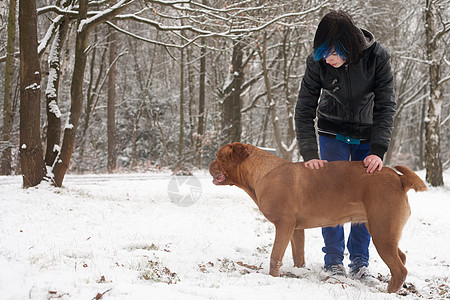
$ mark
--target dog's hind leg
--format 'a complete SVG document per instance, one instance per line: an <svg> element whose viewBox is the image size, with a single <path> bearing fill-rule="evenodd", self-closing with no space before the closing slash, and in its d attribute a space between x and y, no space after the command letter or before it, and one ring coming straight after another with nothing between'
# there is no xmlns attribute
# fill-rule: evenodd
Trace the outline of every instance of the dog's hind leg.
<svg viewBox="0 0 450 300"><path fill-rule="evenodd" d="M280 268L282 265L282 259L286 250L287 246L289 242L292 238L294 233L295 226L295 222L288 222L284 220L284 221L275 224L276 230L276 234L270 261L270 269L269 274L276 277L280 276Z"/></svg>
<svg viewBox="0 0 450 300"><path fill-rule="evenodd" d="M401 260L404 265L406 264L406 256L398 247L398 254ZM372 237L372 234L370 232L369 224L366 222L367 223L363 223L365 224L367 229L368 229L369 234L371 234Z"/></svg>
<svg viewBox="0 0 450 300"><path fill-rule="evenodd" d="M375 215L369 216L369 221L373 242L380 256L389 268L391 273L391 278L388 285L388 293L396 293L401 287L407 276L407 269L405 268L404 261L406 261L406 257L402 251L398 248L398 243L400 239L403 227L408 217L407 210L396 210L394 209L383 215L378 214L375 218Z"/></svg>
<svg viewBox="0 0 450 300"><path fill-rule="evenodd" d="M389 268L391 273L391 278L388 285L388 293L396 293L401 287L406 278L408 272L404 264L406 261L406 255L397 247L400 240L403 228L407 221L410 215L410 209L406 195L403 191L399 192L391 191L389 193L379 194L377 196L369 197L377 193L370 193L365 200L368 221L371 235L375 246L380 256Z"/></svg>
<svg viewBox="0 0 450 300"><path fill-rule="evenodd" d="M304 229L295 229L291 242L292 252L294 264L295 267L304 267L305 264L304 249L305 240Z"/></svg>
<svg viewBox="0 0 450 300"><path fill-rule="evenodd" d="M401 287L406 278L407 274L407 270L404 265L398 253L397 241L392 240L390 241L381 241L377 239L373 238L374 244L380 256L389 268L391 273L391 278L388 285L388 292L393 293L397 292Z"/></svg>

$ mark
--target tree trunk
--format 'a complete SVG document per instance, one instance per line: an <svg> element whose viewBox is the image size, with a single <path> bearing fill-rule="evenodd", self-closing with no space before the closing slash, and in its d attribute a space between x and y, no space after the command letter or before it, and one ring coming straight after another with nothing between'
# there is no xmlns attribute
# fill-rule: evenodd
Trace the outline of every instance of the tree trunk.
<svg viewBox="0 0 450 300"><path fill-rule="evenodd" d="M180 118L179 131L178 152L178 167L181 166L182 162L183 147L184 127L184 49L181 49L180 64L180 96L179 107L180 111L179 113Z"/></svg>
<svg viewBox="0 0 450 300"><path fill-rule="evenodd" d="M56 159L59 154L59 150L61 130L61 114L58 107L59 84L61 72L61 57L62 47L68 31L69 20L65 19L60 25L54 38L51 48L49 60L49 77L46 92L46 106L48 127L47 132L47 139L46 143L47 145L45 157L45 162L47 166L53 167Z"/></svg>
<svg viewBox="0 0 450 300"><path fill-rule="evenodd" d="M137 113L134 123L133 130L131 138L132 150L132 159L131 168L134 169L138 167L138 162L137 143L137 139L139 127L139 124L142 113L146 108L145 105L145 98L143 98L143 99Z"/></svg>
<svg viewBox="0 0 450 300"><path fill-rule="evenodd" d="M116 67L117 45L116 34L114 30L110 30L109 36L108 38L110 51L109 60L110 69L108 75L108 92L107 115L107 123L108 145L108 172L113 172L116 168L117 155L116 148L116 137L115 114L115 106L116 92L115 88L116 82Z"/></svg>
<svg viewBox="0 0 450 300"><path fill-rule="evenodd" d="M206 70L206 48L202 46L201 51L200 63L199 86L199 95L198 118L197 126L196 145L196 160L198 168L201 168L202 162L202 142L204 134L204 126L205 104L205 92Z"/></svg>
<svg viewBox="0 0 450 300"><path fill-rule="evenodd" d="M420 122L419 135L419 169L423 169L424 167L425 161L425 157L424 153L425 151L424 147L426 143L425 143L424 139L425 135L425 126L426 128L425 122L426 108L427 100L425 97L421 102Z"/></svg>
<svg viewBox="0 0 450 300"><path fill-rule="evenodd" d="M37 14L35 1L19 0L19 30L20 52L20 149L19 149L23 180L23 185L25 188L37 185L42 181L45 173L45 166L43 158L43 152L40 137L40 95L41 91L40 84L41 77L40 72L39 56L37 50L38 46L37 31Z"/></svg>
<svg viewBox="0 0 450 300"><path fill-rule="evenodd" d="M65 128L63 141L60 156L55 165L54 172L54 182L56 186L61 186L65 175L69 167L70 160L73 152L77 128L82 109L83 93L83 81L86 62L86 51L89 33L84 27L82 30L77 30L75 50L75 60L71 86L71 105L69 121ZM78 28L81 22L87 18L88 6L88 0L80 0L79 5Z"/></svg>
<svg viewBox="0 0 450 300"><path fill-rule="evenodd" d="M204 135L205 121L205 102L206 64L206 47L202 47L200 50L200 59L199 82L199 101L198 108L197 125L197 129L195 141L195 161L199 170L202 166L202 151L203 149L202 144ZM201 43L204 45L207 41L202 37ZM202 5L207 5L207 0L202 0Z"/></svg>
<svg viewBox="0 0 450 300"><path fill-rule="evenodd" d="M269 116L270 114L270 108L267 108L265 114L264 112L263 120L262 137L261 145L264 146L266 146L267 134L268 123L270 118Z"/></svg>
<svg viewBox="0 0 450 300"><path fill-rule="evenodd" d="M434 15L436 15L436 9L432 0L426 0L425 19L425 23L427 58L430 63L429 66L429 94L428 113L425 126L426 132L426 151L425 155L426 171L426 180L433 186L443 186L443 171L440 152L440 117L443 95L442 85L438 84L441 75L439 61L436 54L437 46Z"/></svg>
<svg viewBox="0 0 450 300"><path fill-rule="evenodd" d="M168 151L167 146L167 140L162 127L159 121L160 113L159 109L156 109L156 113L155 122L159 130L161 136L161 140L163 149L163 159L164 165L168 165L169 161Z"/></svg>
<svg viewBox="0 0 450 300"><path fill-rule="evenodd" d="M240 41L235 41L233 47L232 62L230 71L232 78L231 90L225 92L225 98L223 104L223 143L226 144L234 142L240 142L241 138L241 107L242 109L241 96L242 84L244 80L242 63L243 61L243 56L242 45Z"/></svg>
<svg viewBox="0 0 450 300"><path fill-rule="evenodd" d="M17 4L16 0L10 0L8 23L8 37L6 49L5 81L4 96L3 114L2 151L0 165L0 175L11 175L11 163L12 159L11 150L12 146L11 142L13 122L14 120L14 115L12 107L12 92L14 72L14 57L16 34L16 12Z"/></svg>
<svg viewBox="0 0 450 300"><path fill-rule="evenodd" d="M195 70L193 64L189 63L193 60L193 49L187 46L186 51L186 58L187 64L186 68L187 72L188 98L188 105L187 103L188 113L189 131L188 133L189 145L194 145L195 142L194 137L194 131L196 126L197 118L194 117L194 111L196 107L196 104L194 100L195 90ZM195 162L194 158L196 154L194 153L195 147L189 147L191 153L189 153L189 160L193 163Z"/></svg>

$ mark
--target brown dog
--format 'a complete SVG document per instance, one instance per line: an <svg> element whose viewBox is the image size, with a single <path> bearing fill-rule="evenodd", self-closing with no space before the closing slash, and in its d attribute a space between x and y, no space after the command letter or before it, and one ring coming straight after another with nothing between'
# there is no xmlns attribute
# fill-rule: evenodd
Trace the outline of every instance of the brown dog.
<svg viewBox="0 0 450 300"><path fill-rule="evenodd" d="M294 266L301 268L304 264L304 228L335 226L349 222L365 223L371 235L375 246L380 256L390 269L391 277L388 286L388 293L398 292L405 280L407 273L405 266L406 255L397 247L403 228L410 214L410 208L406 192L411 188L417 191L424 191L428 189L417 175L406 167L395 167L402 175L390 168L384 167L381 172L367 173L362 162L329 162L323 168L316 170L306 168L303 163L293 163L248 144L234 143L223 146L217 153L217 158L209 165L210 173L213 177L213 183L217 185L235 185L247 192L267 219L275 225L276 233L270 261L270 275L279 277L282 258L290 240L292 246Z"/></svg>

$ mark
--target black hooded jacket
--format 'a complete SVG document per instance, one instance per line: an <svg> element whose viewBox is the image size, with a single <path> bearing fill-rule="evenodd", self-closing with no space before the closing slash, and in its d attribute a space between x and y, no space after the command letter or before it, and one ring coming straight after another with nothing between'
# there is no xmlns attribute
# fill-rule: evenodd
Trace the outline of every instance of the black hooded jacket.
<svg viewBox="0 0 450 300"><path fill-rule="evenodd" d="M309 55L306 62L307 66L302 82L295 111L296 134L301 154L305 161L319 157L314 124L314 119L318 116L318 134L333 137L339 134L356 139L360 139L362 143L370 142L370 154L375 154L382 159L389 146L392 132L394 116L396 111L396 104L393 90L394 86L389 53L383 46L374 40L374 36L368 31L361 29L361 37L364 41L359 60L353 64L345 64L339 68L335 68L326 63L324 59L314 62L314 53Z"/></svg>

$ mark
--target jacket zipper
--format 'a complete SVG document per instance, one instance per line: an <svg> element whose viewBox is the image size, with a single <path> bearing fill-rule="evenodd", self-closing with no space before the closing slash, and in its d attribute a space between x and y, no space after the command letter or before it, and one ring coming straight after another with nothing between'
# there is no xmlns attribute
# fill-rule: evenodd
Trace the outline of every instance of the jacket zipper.
<svg viewBox="0 0 450 300"><path fill-rule="evenodd" d="M349 72L349 66L347 63L345 66L345 71L347 80L348 92L349 99L350 117L350 121L353 122L354 120L354 110L352 100L352 93L351 82Z"/></svg>

